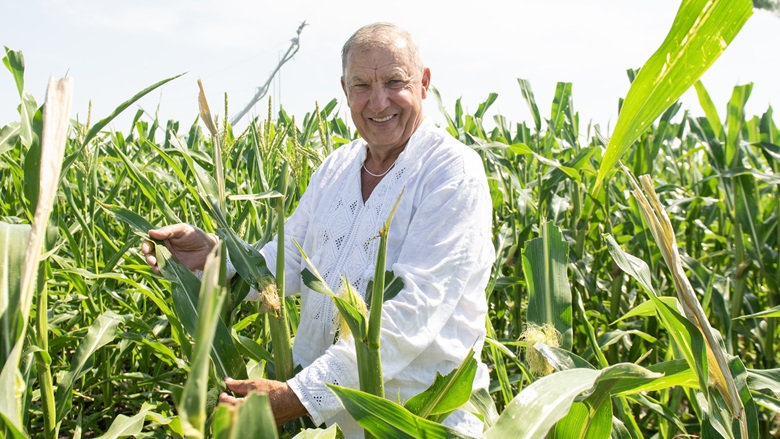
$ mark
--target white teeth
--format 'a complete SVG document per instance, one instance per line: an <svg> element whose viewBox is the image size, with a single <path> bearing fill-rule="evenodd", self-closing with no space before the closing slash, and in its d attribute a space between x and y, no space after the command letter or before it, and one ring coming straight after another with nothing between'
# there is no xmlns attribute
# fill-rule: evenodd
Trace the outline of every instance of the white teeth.
<svg viewBox="0 0 780 439"><path fill-rule="evenodd" d="M374 118L372 119L376 122L384 122L389 120L394 116L390 115L383 118Z"/></svg>

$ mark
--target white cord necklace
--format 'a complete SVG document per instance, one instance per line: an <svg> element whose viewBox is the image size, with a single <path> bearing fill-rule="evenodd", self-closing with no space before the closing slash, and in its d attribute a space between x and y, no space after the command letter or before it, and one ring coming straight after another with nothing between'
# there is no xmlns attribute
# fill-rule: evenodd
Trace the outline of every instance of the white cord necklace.
<svg viewBox="0 0 780 439"><path fill-rule="evenodd" d="M379 174L372 173L372 172L368 170L364 162L362 166L365 171L370 175L374 177L382 177L386 175L395 165L398 159L397 157L396 159L390 167L385 171Z"/></svg>

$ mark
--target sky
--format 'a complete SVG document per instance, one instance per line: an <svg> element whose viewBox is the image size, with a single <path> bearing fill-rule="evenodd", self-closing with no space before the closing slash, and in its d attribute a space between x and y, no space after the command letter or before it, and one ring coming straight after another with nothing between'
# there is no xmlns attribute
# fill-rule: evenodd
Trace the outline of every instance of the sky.
<svg viewBox="0 0 780 439"><path fill-rule="evenodd" d="M93 122L110 114L121 103L154 82L187 72L131 106L109 128L127 133L133 115L141 108L145 120L178 120L185 129L198 118L197 80L202 79L213 112L222 115L226 93L231 114L238 113L267 79L302 21L306 21L296 56L282 68L269 93L274 103L298 118L337 97L339 115L347 119L348 111L339 82L341 45L359 26L376 21L391 21L407 29L416 38L447 111L452 113L459 97L465 110L473 113L492 91L499 95L487 116L501 114L511 122L532 121L516 79L529 79L542 115L548 115L557 81L573 83L573 103L583 126L592 121L610 130L616 121L618 101L630 88L625 70L640 67L664 40L681 1L677 0L563 0L395 1L381 4L363 1L137 0L130 2L102 0L3 0L0 4L0 45L23 52L26 65L25 89L41 104L49 77L69 76L75 81L71 117L85 123L91 101ZM754 83L746 114L762 114L771 105L780 105L780 58L775 54L780 40L780 18L757 10L721 57L702 78L722 118L734 85ZM17 120L19 99L11 73L0 67L0 126ZM682 96L683 109L703 115L693 90ZM431 95L424 103L424 112L438 123L445 121ZM265 98L248 115L266 116L268 102Z"/></svg>

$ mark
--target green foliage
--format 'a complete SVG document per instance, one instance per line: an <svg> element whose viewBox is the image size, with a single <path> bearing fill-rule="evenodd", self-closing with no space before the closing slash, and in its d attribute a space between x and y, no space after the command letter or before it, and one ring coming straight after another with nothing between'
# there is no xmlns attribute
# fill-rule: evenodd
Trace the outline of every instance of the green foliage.
<svg viewBox="0 0 780 439"><path fill-rule="evenodd" d="M532 121L513 123L503 116L486 116L497 97L492 94L470 115L458 99L450 115L436 90L449 132L481 154L494 206L493 236L497 257L486 292L489 338L481 356L490 369L490 390L471 392L473 358L451 373L437 378L432 388L402 405L347 389L334 389L365 428L379 436L458 436L438 422L457 406L483 418L488 436L619 437L776 437L780 398L777 318L780 307L780 134L771 108L756 117L744 113L752 86L738 85L721 116L698 78L750 16L744 2L684 1L667 40L636 76L612 136L606 140L597 124L585 127L573 105L576 84L558 83L549 110L540 107L527 80L517 80ZM313 171L328 153L357 135L336 115L336 99L297 122L283 111L252 121L241 134L228 127L205 136L201 128L137 115L126 132L104 130L117 115L173 77L145 88L96 124L71 122L65 145L66 158L52 193L46 194L37 180L54 174L42 170L44 112L25 90L22 52L6 49L3 61L18 87L20 119L0 128L0 306L1 310L0 436L20 438L58 426L60 436L183 437L185 432L212 437L273 437L276 433L266 398L252 396L241 409L212 406L222 375L276 377L272 319L259 303L241 302L250 285L265 288L272 274L257 250L296 207ZM680 267L707 322L722 338L709 347L723 350L747 423L739 426L711 375L715 362L708 358L704 333L687 318L662 250L636 201L627 196L633 187L625 174L610 172L620 160L634 175L651 174L678 248ZM136 251L151 226L185 220L221 237L239 274L233 281L218 279L204 302L203 282L174 263L162 264L164 277L157 276ZM33 264L29 293L21 294L22 263L38 200L51 199L52 213L36 227L53 229L52 241ZM571 334L560 348L536 341L532 346L556 372L542 377L528 371L525 330L546 321ZM673 101L694 83L706 117L693 117ZM368 316L361 314L353 297L336 300L360 334L368 334ZM376 288L386 300L399 291L399 280L379 270ZM285 327L294 335L300 304L288 296ZM309 430L300 437L338 437L335 432ZM308 285L317 290L315 273L304 273ZM709 15L696 22L697 11L706 9ZM693 53L692 64L679 61Z"/></svg>
<svg viewBox="0 0 780 439"><path fill-rule="evenodd" d="M700 76L710 67L733 39L750 16L753 10L749 0L689 0L682 2L671 29L663 43L644 65L632 83L621 110L621 114L611 137L600 168L594 191L598 193L605 178L634 141L676 100L697 81Z"/></svg>

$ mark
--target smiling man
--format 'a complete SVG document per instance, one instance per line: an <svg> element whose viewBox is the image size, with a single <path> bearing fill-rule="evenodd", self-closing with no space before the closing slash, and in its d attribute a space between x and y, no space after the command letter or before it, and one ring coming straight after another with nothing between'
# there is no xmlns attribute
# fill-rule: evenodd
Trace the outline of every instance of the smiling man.
<svg viewBox="0 0 780 439"><path fill-rule="evenodd" d="M229 389L241 395L253 390L267 392L278 424L307 415L317 424L338 423L346 437L362 437L362 431L325 384L359 388L355 343L349 336L336 336L334 327L338 316L330 298L308 289L301 281L302 259L291 238L300 243L332 290L340 291L346 278L363 297L373 276L379 240L375 237L403 190L403 195L390 228L386 267L403 281L404 289L384 304L382 313L381 354L386 396L405 401L431 385L437 372L447 374L460 364L473 346L479 365L473 388L488 388L488 370L480 360L485 334L486 302L484 291L495 255L491 239L491 200L481 158L472 150L426 120L421 109L430 84L430 70L423 65L417 45L406 31L387 23L375 23L359 29L343 46L341 81L353 119L361 138L334 151L316 170L297 208L285 225L286 294L301 293L301 314L293 348L294 361L303 369L287 383L263 379L225 381ZM151 237L164 240L174 256L191 269L200 269L217 238L184 223L149 231ZM443 423L471 436L481 435L483 425L475 415L457 409ZM273 240L261 250L268 266L274 267L278 256ZM143 250L150 265L157 266L150 246L144 243ZM237 404L242 400L222 393L220 401Z"/></svg>

